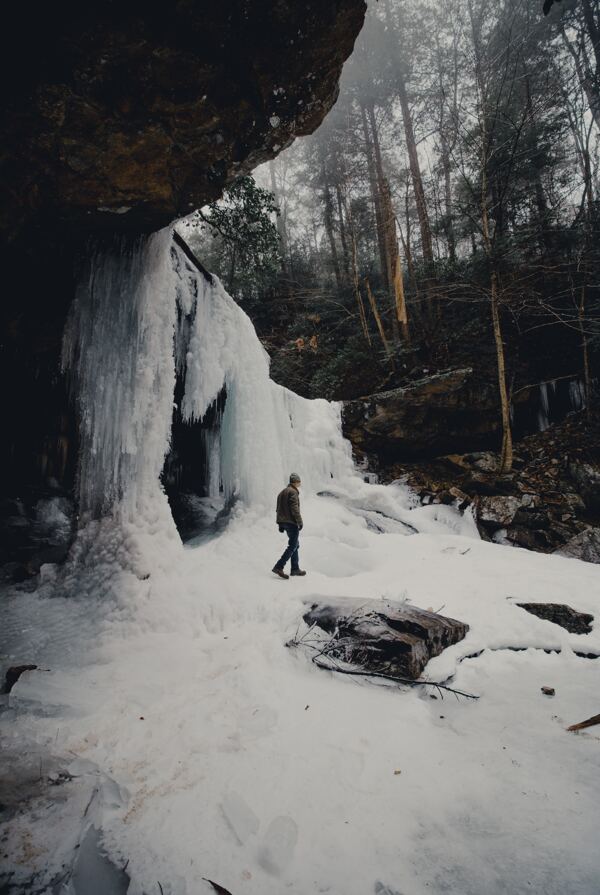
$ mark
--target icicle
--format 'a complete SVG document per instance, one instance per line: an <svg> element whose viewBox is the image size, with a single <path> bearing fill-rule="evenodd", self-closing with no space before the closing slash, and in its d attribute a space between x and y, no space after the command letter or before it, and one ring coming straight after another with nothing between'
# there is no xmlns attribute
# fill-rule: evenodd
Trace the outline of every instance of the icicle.
<svg viewBox="0 0 600 895"><path fill-rule="evenodd" d="M585 395L585 387L583 381L579 379L574 379L569 382L569 394L570 406L573 411L579 411L585 408L586 404Z"/></svg>
<svg viewBox="0 0 600 895"><path fill-rule="evenodd" d="M104 515L118 506L132 520L140 510L140 502L160 494L159 478L169 442L175 374L173 352L173 335L176 322L169 231L164 232L113 251L96 252L79 284L63 339L63 368L70 374L80 414L79 510L83 520Z"/></svg>
<svg viewBox="0 0 600 895"><path fill-rule="evenodd" d="M539 431L544 431L550 426L549 415L549 404L547 384L546 382L542 382L539 387L541 407L538 412L538 425Z"/></svg>

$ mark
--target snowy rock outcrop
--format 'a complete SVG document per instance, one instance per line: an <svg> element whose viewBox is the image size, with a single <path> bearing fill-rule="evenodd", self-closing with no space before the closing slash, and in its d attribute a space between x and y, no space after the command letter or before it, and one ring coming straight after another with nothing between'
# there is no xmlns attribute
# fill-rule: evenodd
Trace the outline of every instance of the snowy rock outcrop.
<svg viewBox="0 0 600 895"><path fill-rule="evenodd" d="M579 634L588 634L592 629L593 615L589 613L582 613L565 604L547 603L519 603L518 605L530 613L538 617L559 625L572 633Z"/></svg>
<svg viewBox="0 0 600 895"><path fill-rule="evenodd" d="M431 658L440 655L445 648L463 639L469 629L468 625L428 610L423 610L408 604L389 601L362 600L354 598L338 598L313 603L303 618L308 625L315 625L332 635L332 645L326 652L329 657L359 666L366 671L401 677L418 678Z"/></svg>
<svg viewBox="0 0 600 895"><path fill-rule="evenodd" d="M579 534L570 539L566 544L555 552L560 555L580 559L587 562L600 563L600 528L587 528Z"/></svg>

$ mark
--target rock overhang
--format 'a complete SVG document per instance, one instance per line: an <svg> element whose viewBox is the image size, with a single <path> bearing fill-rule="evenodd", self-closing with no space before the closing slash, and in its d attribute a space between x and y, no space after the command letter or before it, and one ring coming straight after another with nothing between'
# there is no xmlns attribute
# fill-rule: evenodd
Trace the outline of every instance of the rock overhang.
<svg viewBox="0 0 600 895"><path fill-rule="evenodd" d="M313 132L335 101L343 62L350 54L364 18L365 0L281 0L207 4L191 0L174 3L168 10L157 5L99 0L87 5L67 4L38 20L34 38L21 13L13 11L7 33L12 41L5 67L13 59L17 76L5 92L3 123L5 149L1 165L4 187L1 226L8 239L38 217L63 221L89 232L103 231L140 233L152 231L220 196L227 185L288 146L295 137Z"/></svg>

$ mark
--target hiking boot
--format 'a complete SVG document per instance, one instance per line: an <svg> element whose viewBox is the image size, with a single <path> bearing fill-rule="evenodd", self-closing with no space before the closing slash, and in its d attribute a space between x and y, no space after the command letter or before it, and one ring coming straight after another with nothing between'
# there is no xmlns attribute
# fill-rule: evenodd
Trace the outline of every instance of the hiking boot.
<svg viewBox="0 0 600 895"><path fill-rule="evenodd" d="M271 570L282 579L289 579L289 575L285 573L283 569L276 566Z"/></svg>
<svg viewBox="0 0 600 895"><path fill-rule="evenodd" d="M299 569L294 569L292 570L291 571L291 576L304 576L307 574L306 571Z"/></svg>

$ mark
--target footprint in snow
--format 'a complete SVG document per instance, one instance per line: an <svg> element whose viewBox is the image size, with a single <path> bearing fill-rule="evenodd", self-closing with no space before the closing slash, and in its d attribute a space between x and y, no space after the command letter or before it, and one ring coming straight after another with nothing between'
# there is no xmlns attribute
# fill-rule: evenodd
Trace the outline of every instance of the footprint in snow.
<svg viewBox="0 0 600 895"><path fill-rule="evenodd" d="M221 808L226 820L239 844L243 845L250 836L257 833L259 828L259 821L257 816L246 802L237 792L231 791L225 795L221 804Z"/></svg>
<svg viewBox="0 0 600 895"><path fill-rule="evenodd" d="M402 893L397 890L390 888L379 881L376 881L374 888L374 895L402 895Z"/></svg>
<svg viewBox="0 0 600 895"><path fill-rule="evenodd" d="M290 816L279 816L272 821L266 831L258 856L258 862L265 871L272 875L280 875L292 860L298 837L298 826Z"/></svg>

